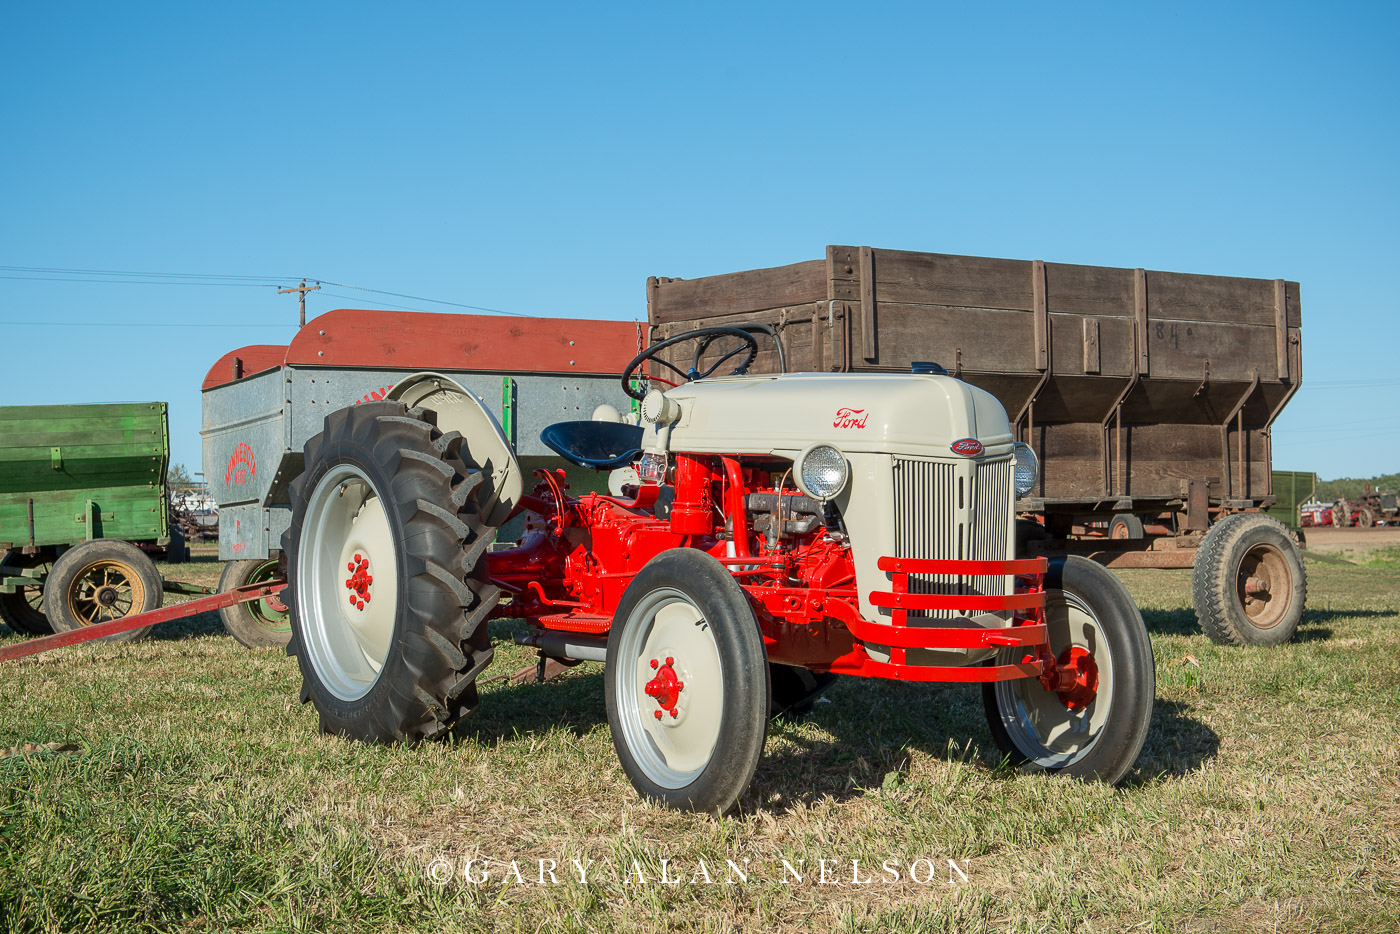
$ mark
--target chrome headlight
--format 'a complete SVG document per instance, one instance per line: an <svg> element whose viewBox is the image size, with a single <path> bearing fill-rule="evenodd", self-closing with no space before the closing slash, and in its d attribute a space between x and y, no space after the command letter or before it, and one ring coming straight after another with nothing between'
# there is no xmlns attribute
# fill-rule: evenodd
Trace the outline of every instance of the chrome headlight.
<svg viewBox="0 0 1400 934"><path fill-rule="evenodd" d="M1023 496L1030 492L1034 487L1039 475L1038 459L1033 450L1028 444L1021 442L1016 442L1013 447L1015 461L1014 478L1014 485L1017 496Z"/></svg>
<svg viewBox="0 0 1400 934"><path fill-rule="evenodd" d="M849 474L848 465L842 453L832 445L819 443L807 447L796 459L794 467L795 478L799 487L806 495L821 501L831 500L845 488Z"/></svg>

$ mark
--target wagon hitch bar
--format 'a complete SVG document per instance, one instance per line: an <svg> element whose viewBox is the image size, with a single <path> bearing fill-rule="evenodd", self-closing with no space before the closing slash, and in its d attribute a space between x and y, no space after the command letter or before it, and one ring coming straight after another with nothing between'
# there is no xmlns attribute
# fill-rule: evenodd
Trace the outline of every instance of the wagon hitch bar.
<svg viewBox="0 0 1400 934"><path fill-rule="evenodd" d="M0 662L21 658L39 653L169 621L269 597L279 593L286 585L285 579L267 582L250 584L210 596L69 631L27 640L0 648Z"/></svg>

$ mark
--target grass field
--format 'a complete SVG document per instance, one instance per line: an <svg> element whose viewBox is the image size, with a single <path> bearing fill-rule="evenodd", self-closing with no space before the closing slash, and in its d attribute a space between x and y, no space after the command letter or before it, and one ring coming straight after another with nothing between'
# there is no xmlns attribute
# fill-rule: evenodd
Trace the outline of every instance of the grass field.
<svg viewBox="0 0 1400 934"><path fill-rule="evenodd" d="M1197 632L1183 572L1124 572L1154 639L1158 688L1152 732L1134 775L1117 790L999 768L976 689L842 680L805 722L773 725L763 765L739 815L723 820L662 810L639 802L617 764L605 722L600 664L587 664L546 685L488 684L481 707L454 744L375 749L317 735L314 711L299 704L296 663L279 652L251 652L231 641L211 614L170 625L151 640L131 645L72 648L7 664L0 690L0 745L70 743L77 749L0 758L0 920L6 930L527 931L685 930L690 931L1398 931L1400 918L1400 552L1379 552L1360 565L1324 556L1309 559L1309 608L1297 642L1277 650L1216 648ZM212 584L219 567L208 557L165 574ZM526 664L523 650L501 648L495 672ZM554 860L556 884L540 884L540 860ZM572 859L589 868L582 885Z"/></svg>

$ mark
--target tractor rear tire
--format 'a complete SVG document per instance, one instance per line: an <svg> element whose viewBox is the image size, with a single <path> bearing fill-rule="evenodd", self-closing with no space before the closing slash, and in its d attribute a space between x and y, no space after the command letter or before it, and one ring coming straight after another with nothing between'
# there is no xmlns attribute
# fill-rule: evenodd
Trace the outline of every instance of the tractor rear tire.
<svg viewBox="0 0 1400 934"><path fill-rule="evenodd" d="M39 577L34 584L20 587L13 593L0 594L0 619L18 634L31 635L47 635L54 631L43 609L43 577ZM40 568L46 575L52 569L48 558L22 558L17 560L13 552L5 562L17 568L27 569Z"/></svg>
<svg viewBox="0 0 1400 934"><path fill-rule="evenodd" d="M224 608L219 611L224 627L241 644L250 648L285 648L291 639L291 625L288 612L278 595L267 598L247 602ZM217 588L222 594L242 586L270 581L280 577L278 560L270 558L234 561L226 563Z"/></svg>
<svg viewBox="0 0 1400 934"><path fill-rule="evenodd" d="M1045 580L1047 625L1051 650L1063 663L1071 649L1087 651L1097 668L1091 698L1073 698L1075 709L1032 677L983 685L984 706L992 738L1011 764L1029 766L1074 777L1116 784L1128 774L1143 746L1151 719L1155 694L1155 670L1150 639L1138 609L1123 584L1111 572L1085 557L1071 556L1050 559ZM1006 665L1019 662L1026 652L1015 648L1001 650L991 664Z"/></svg>
<svg viewBox="0 0 1400 934"><path fill-rule="evenodd" d="M605 673L606 710L614 745L625 773L641 795L673 809L715 813L731 811L750 785L763 752L768 721L769 669L757 622L743 590L715 559L694 549L679 548L662 552L645 565L624 592L609 635Z"/></svg>
<svg viewBox="0 0 1400 934"><path fill-rule="evenodd" d="M43 596L45 612L55 633L71 631L157 609L163 604L163 582L151 558L133 544L123 541L98 539L83 542L67 550L57 558L45 582ZM147 626L102 637L96 641L115 643L136 641L145 637L153 627Z"/></svg>
<svg viewBox="0 0 1400 934"><path fill-rule="evenodd" d="M1342 528L1351 526L1351 512L1348 504L1344 501L1339 501L1333 504L1331 515L1331 524L1335 527Z"/></svg>
<svg viewBox="0 0 1400 934"><path fill-rule="evenodd" d="M769 668L770 695L769 710L770 718L796 721L810 714L821 695L838 679L838 675L828 672L817 672L798 666L770 663Z"/></svg>
<svg viewBox="0 0 1400 934"><path fill-rule="evenodd" d="M1281 523L1267 515L1242 513L1224 517L1210 528L1197 551L1192 574L1193 600L1203 631L1214 643L1226 645L1281 645L1291 640L1301 620L1306 598L1306 572L1296 541Z"/></svg>
<svg viewBox="0 0 1400 934"><path fill-rule="evenodd" d="M1144 538L1144 527L1140 517L1130 513L1114 515L1109 526L1109 538L1115 540L1139 540Z"/></svg>
<svg viewBox="0 0 1400 934"><path fill-rule="evenodd" d="M291 485L292 520L282 540L290 582L281 595L291 614L292 636L286 651L296 657L303 677L301 699L316 706L322 731L373 744L444 737L478 705L476 678L494 657L486 623L500 593L489 581L485 554L494 531L483 521L477 497L482 477L459 432L439 432L434 412L393 402L370 402L339 410L326 417L323 430L304 445L306 470Z"/></svg>

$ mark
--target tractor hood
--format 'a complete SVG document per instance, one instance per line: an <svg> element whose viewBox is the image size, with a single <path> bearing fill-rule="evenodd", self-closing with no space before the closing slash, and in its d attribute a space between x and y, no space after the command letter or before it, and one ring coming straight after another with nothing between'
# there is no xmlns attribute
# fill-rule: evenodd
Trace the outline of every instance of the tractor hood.
<svg viewBox="0 0 1400 934"><path fill-rule="evenodd" d="M727 454L768 454L792 457L814 442L827 441L846 453L878 453L945 458L957 456L950 445L969 437L978 440L990 456L1009 453L1013 438L1005 410L993 395L948 376L897 374L841 374L803 373L703 380L677 387L664 394L679 407L679 414L669 428L643 420L645 450Z"/></svg>

